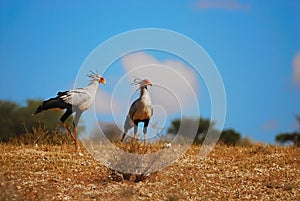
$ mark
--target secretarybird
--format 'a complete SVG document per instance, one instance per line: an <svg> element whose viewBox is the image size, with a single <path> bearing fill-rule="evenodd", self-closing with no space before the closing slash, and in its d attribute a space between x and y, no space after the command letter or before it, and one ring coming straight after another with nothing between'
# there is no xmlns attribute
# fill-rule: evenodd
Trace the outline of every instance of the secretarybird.
<svg viewBox="0 0 300 201"><path fill-rule="evenodd" d="M56 97L46 100L39 106L34 114L35 115L45 110L54 109L62 109L60 110L66 109L65 113L64 113L60 119L63 125L74 140L76 152L78 148L77 145L77 130L76 128L80 117L83 112L88 109L94 100L98 87L100 83L106 84L105 79L101 76L91 71L91 74L87 76L91 78L90 83L87 87L74 89L72 90L62 92L58 92ZM75 116L73 120L73 124L74 130L72 135L70 130L65 123L66 119L75 111Z"/></svg>
<svg viewBox="0 0 300 201"><path fill-rule="evenodd" d="M148 91L147 86L152 86L152 84L150 80L146 79L142 80L138 78L135 78L133 84L139 85L140 91L140 97L132 103L124 124L124 132L122 137L121 142L123 141L129 129L130 130L133 126L134 128L134 139L136 139L136 136L138 128L138 124L141 122L145 123L144 124L143 132L144 134L144 145L146 145L146 138L147 128L151 117L153 113L153 109L149 92Z"/></svg>

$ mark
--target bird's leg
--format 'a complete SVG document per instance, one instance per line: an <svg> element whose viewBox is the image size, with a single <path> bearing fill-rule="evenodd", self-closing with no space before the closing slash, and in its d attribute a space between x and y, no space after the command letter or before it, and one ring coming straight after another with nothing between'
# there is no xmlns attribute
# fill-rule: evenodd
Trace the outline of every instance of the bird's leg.
<svg viewBox="0 0 300 201"><path fill-rule="evenodd" d="M136 142L136 136L138 128L138 121L134 121L134 139Z"/></svg>
<svg viewBox="0 0 300 201"><path fill-rule="evenodd" d="M136 138L138 127L139 126L134 125L134 139L136 142Z"/></svg>
<svg viewBox="0 0 300 201"><path fill-rule="evenodd" d="M146 146L146 137L147 129L149 122L149 120L148 120L144 122L144 126L143 130L144 136L144 146Z"/></svg>
<svg viewBox="0 0 300 201"><path fill-rule="evenodd" d="M145 127L143 128L144 138L144 146L146 146L146 139L147 127Z"/></svg>
<svg viewBox="0 0 300 201"><path fill-rule="evenodd" d="M74 130L73 134L74 138L75 149L76 153L78 149L77 138L77 125L79 121L79 119L83 111L77 110L75 114L75 117L73 123Z"/></svg>
<svg viewBox="0 0 300 201"><path fill-rule="evenodd" d="M61 122L66 130L67 130L68 134L75 140L75 139L72 133L71 134L71 130L70 130L65 122Z"/></svg>
<svg viewBox="0 0 300 201"><path fill-rule="evenodd" d="M77 140L77 130L76 126L74 126L74 130L73 134L75 147L75 148L76 153L78 149Z"/></svg>
<svg viewBox="0 0 300 201"><path fill-rule="evenodd" d="M68 132L69 135L75 140L74 136L73 135L65 122L68 117L72 114L72 108L67 108L66 112L64 114L60 119L60 120L64 127Z"/></svg>
<svg viewBox="0 0 300 201"><path fill-rule="evenodd" d="M134 127L134 134L133 138L136 142L137 127L138 128L135 124Z"/></svg>
<svg viewBox="0 0 300 201"><path fill-rule="evenodd" d="M126 132L124 132L122 137L121 141L122 143L126 135Z"/></svg>
<svg viewBox="0 0 300 201"><path fill-rule="evenodd" d="M74 129L74 134L71 133L71 131L66 124L67 123L62 122L63 125L68 132L68 133L72 138L74 141L75 147L75 151L76 153L78 149L77 144L77 130L75 126Z"/></svg>

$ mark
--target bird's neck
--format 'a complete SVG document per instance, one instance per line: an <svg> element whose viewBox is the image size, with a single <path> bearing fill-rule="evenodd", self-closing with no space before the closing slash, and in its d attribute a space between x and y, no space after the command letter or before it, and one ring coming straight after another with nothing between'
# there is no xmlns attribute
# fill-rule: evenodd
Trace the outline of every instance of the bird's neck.
<svg viewBox="0 0 300 201"><path fill-rule="evenodd" d="M95 97L99 84L99 82L95 80L91 81L90 83L86 88L91 94L94 98Z"/></svg>
<svg viewBox="0 0 300 201"><path fill-rule="evenodd" d="M143 86L145 87L141 87L140 92L140 98L143 99L143 98L146 99L150 99L150 96L148 91L147 86Z"/></svg>

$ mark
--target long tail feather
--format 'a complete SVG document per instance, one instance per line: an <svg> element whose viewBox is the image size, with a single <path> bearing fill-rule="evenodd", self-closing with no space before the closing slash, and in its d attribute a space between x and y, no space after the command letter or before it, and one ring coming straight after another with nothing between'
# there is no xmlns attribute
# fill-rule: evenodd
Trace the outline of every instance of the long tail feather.
<svg viewBox="0 0 300 201"><path fill-rule="evenodd" d="M54 98L50 98L50 99L45 101L40 105L38 107L35 113L33 114L35 115L45 110L54 109L65 109L72 108L71 105L65 102L58 96Z"/></svg>

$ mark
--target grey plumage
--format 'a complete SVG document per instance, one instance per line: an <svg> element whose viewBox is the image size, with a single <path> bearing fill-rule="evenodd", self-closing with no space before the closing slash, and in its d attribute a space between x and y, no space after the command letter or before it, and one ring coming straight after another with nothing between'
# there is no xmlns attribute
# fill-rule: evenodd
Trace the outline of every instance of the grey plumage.
<svg viewBox="0 0 300 201"><path fill-rule="evenodd" d="M51 109L67 109L63 115L60 119L64 126L68 131L69 133L74 139L76 149L77 151L77 132L76 127L81 115L84 111L88 109L94 100L98 87L100 83L106 84L105 79L101 76L97 74L92 72L92 74L87 76L91 78L90 83L87 87L83 88L79 88L72 90L62 92L58 92L56 97L46 100L39 106L34 114L35 115L43 111ZM74 130L73 135L70 131L66 125L65 120L75 111L75 116L73 122Z"/></svg>

